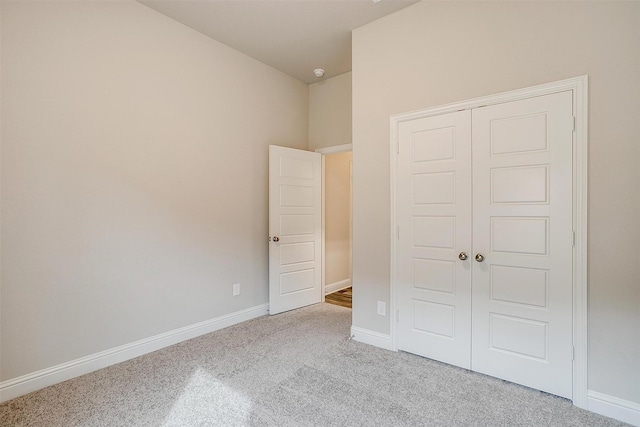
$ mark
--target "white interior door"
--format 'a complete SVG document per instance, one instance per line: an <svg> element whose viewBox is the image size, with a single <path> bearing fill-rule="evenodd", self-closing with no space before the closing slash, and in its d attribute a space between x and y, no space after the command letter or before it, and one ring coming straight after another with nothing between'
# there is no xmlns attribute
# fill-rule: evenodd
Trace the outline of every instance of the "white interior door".
<svg viewBox="0 0 640 427"><path fill-rule="evenodd" d="M572 222L572 134L573 128L572 93L568 91L473 110L473 209L474 227L473 251L485 257L482 262L473 261L473 325L472 370L484 373L568 398L572 397L572 289L573 229Z"/></svg>
<svg viewBox="0 0 640 427"><path fill-rule="evenodd" d="M398 348L562 396L572 398L573 236L573 213L572 172L573 128L572 91L559 93L403 122L398 125L399 150L396 168L396 222L399 226L396 245L395 278L399 318L397 324Z"/></svg>
<svg viewBox="0 0 640 427"><path fill-rule="evenodd" d="M271 315L308 305L321 302L322 298L321 275L321 154L272 145L269 149L269 310Z"/></svg>
<svg viewBox="0 0 640 427"><path fill-rule="evenodd" d="M470 365L471 333L471 111L460 111L401 123L399 127L399 152L397 158L398 177L396 194L398 234L396 271L397 276L399 320L398 325L399 349L469 369Z"/></svg>

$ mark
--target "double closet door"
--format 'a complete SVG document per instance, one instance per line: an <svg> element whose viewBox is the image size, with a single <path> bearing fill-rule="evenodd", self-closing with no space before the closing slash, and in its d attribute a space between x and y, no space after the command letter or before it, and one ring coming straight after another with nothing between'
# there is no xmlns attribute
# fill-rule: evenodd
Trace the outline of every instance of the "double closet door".
<svg viewBox="0 0 640 427"><path fill-rule="evenodd" d="M572 398L572 288L573 233L572 218L572 152L573 130L572 91L568 91L521 100L401 122L398 129L399 144L397 157L395 214L397 225L396 261L397 328L399 349L566 397Z"/></svg>

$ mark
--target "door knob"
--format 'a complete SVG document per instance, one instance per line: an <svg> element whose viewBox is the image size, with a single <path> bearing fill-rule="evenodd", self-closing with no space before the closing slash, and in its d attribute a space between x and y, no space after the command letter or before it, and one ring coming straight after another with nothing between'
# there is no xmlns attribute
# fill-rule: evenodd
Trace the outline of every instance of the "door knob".
<svg viewBox="0 0 640 427"><path fill-rule="evenodd" d="M278 236L274 236L273 238L273 242L279 242L279 240L280 240Z"/></svg>
<svg viewBox="0 0 640 427"><path fill-rule="evenodd" d="M483 262L484 260L484 255L483 255L480 253L479 253L475 255L475 260L478 262Z"/></svg>
<svg viewBox="0 0 640 427"><path fill-rule="evenodd" d="M468 259L468 254L465 252L461 252L458 257L459 259L463 261Z"/></svg>

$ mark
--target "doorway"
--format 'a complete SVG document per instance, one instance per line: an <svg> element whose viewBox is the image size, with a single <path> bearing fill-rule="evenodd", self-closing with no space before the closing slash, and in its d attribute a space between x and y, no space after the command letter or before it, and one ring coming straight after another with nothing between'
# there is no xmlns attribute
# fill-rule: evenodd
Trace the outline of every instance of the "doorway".
<svg viewBox="0 0 640 427"><path fill-rule="evenodd" d="M323 178L323 280L325 301L337 305L352 308L352 163L351 145L344 145L317 150L322 154Z"/></svg>
<svg viewBox="0 0 640 427"><path fill-rule="evenodd" d="M313 304L324 302L326 293L341 292L351 288L351 173L352 167L351 144L319 149L313 152L272 145L269 149L269 313L275 314ZM329 213L328 246L326 242L326 209ZM327 195L325 181L326 174L328 185L328 204L325 199ZM328 162L330 172L324 173ZM327 156L332 156L327 163Z"/></svg>

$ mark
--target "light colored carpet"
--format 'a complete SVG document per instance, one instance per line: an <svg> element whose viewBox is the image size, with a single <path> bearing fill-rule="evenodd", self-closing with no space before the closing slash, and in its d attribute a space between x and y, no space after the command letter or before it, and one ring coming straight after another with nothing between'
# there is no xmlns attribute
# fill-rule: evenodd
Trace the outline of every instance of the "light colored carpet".
<svg viewBox="0 0 640 427"><path fill-rule="evenodd" d="M263 317L219 331L41 390L0 405L0 426L363 426L621 426L625 424L576 408L564 399L409 354L392 352L347 340L351 321L351 310L325 303L270 317Z"/></svg>

